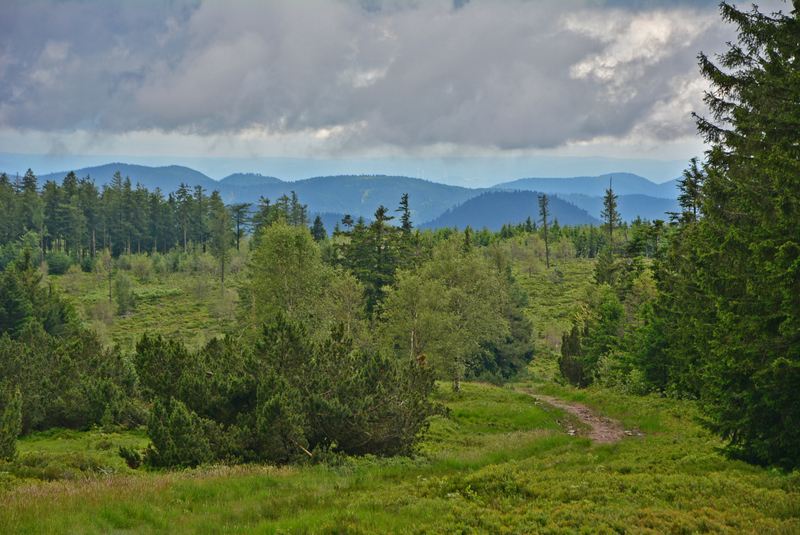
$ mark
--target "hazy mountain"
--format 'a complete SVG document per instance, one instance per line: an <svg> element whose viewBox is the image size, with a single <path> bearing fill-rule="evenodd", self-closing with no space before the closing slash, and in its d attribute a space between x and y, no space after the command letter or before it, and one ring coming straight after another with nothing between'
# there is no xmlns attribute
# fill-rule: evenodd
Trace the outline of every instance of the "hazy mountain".
<svg viewBox="0 0 800 535"><path fill-rule="evenodd" d="M447 211L435 219L421 226L432 229L457 226L462 230L468 225L475 229L486 227L494 231L500 230L505 223L523 222L529 217L534 221L539 219L538 193L530 191L487 191ZM552 219L558 218L559 223L572 225L588 223L599 225L600 220L590 215L587 211L557 197L549 197L549 209Z"/></svg>
<svg viewBox="0 0 800 535"><path fill-rule="evenodd" d="M177 190L181 182L193 187L200 184L210 194L214 189L219 190L224 201L229 204L246 202L255 204L262 195L273 202L282 195L296 193L301 203L307 204L310 213L350 213L355 219L359 216L370 218L381 204L392 210L396 209L403 194L408 193L413 222L417 224L433 219L449 208L478 194L482 191L402 176L354 176L350 175L317 177L293 182L284 182L274 177L251 173L247 174L237 173L216 181L203 174L188 168L179 166L151 167L118 163L74 170L78 177L91 176L99 186L110 182L113 175L119 171L123 177L129 177L133 185L140 183L151 191L158 187L165 193ZM38 176L41 185L49 179L60 183L69 171Z"/></svg>
<svg viewBox="0 0 800 535"><path fill-rule="evenodd" d="M217 189L220 183L201 173L190 168L179 166L151 167L119 163L112 163L104 165L73 170L77 177L82 178L88 175L93 179L98 186L109 183L116 172L120 172L123 178L129 177L133 186L140 183L151 191L158 187L165 193L177 190L181 183L185 183L193 187L197 184L209 190ZM60 184L69 171L37 176L40 185L49 180Z"/></svg>
<svg viewBox="0 0 800 535"><path fill-rule="evenodd" d="M431 182L419 179L399 176L336 176L334 177L318 177L290 183L291 189L296 192L301 202L307 203L311 211L326 212L349 213L356 219L359 215L370 218L381 204L393 211L398 207L402 195L408 192L412 221L416 225L433 219L449 208L481 193L482 190L476 190Z"/></svg>
<svg viewBox="0 0 800 535"><path fill-rule="evenodd" d="M637 194L635 195L620 195L617 201L617 208L623 221L632 221L638 216L651 221L658 219L669 221L669 216L664 212L679 212L680 210L677 199L660 198ZM577 194L566 194L558 193L558 197L583 209L596 218L600 218L603 207L603 198Z"/></svg>
<svg viewBox="0 0 800 535"><path fill-rule="evenodd" d="M601 175L569 178L525 178L495 185L492 189L518 190L526 190L550 193L581 194L591 196L603 196L611 179L614 193L618 195L630 195L637 194L665 198L677 198L678 193L676 185L677 179L661 184L657 184L645 178L634 174L621 172Z"/></svg>
<svg viewBox="0 0 800 535"><path fill-rule="evenodd" d="M257 186L265 184L283 184L284 182L275 177L262 175L255 173L235 173L224 178L219 181L220 184L244 186Z"/></svg>
<svg viewBox="0 0 800 535"><path fill-rule="evenodd" d="M364 175L323 176L290 182L255 173L235 173L217 181L195 170L181 166L150 167L120 163L114 163L78 169L74 172L79 177L91 176L99 186L108 183L118 170L123 177L129 177L133 185L140 183L151 191L158 187L165 193L175 191L182 182L193 188L199 184L208 194L218 189L224 201L229 204L246 202L255 204L262 195L273 202L280 196L295 191L300 201L308 205L309 213L351 214L355 218L363 216L369 220L379 205L384 205L393 212L398 206L401 196L408 192L413 224L417 226L441 216L445 211L487 191L443 184L404 176ZM619 210L626 221L639 216L650 219L666 219L664 211L677 211L675 181L657 185L637 175L626 173L593 177L561 178L528 178L498 185L491 191L510 190L536 190L559 196L588 211L591 216L598 217L602 208L602 195L608 187L608 176L613 176L614 192L620 195ZM67 171L40 176L40 185L48 179L61 183ZM504 217L499 226L510 220ZM466 223L476 227L476 223Z"/></svg>

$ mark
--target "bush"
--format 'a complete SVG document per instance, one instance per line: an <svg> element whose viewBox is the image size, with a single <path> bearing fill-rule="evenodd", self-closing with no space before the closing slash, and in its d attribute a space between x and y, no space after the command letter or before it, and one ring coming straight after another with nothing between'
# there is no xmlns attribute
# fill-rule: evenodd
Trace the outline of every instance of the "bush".
<svg viewBox="0 0 800 535"><path fill-rule="evenodd" d="M153 262L147 254L141 254L133 255L130 260L131 266L131 271L133 275L143 282L149 281L153 274Z"/></svg>
<svg viewBox="0 0 800 535"><path fill-rule="evenodd" d="M63 275L72 265L72 259L66 254L56 251L51 251L45 255L45 259L48 265L48 273L54 275Z"/></svg>
<svg viewBox="0 0 800 535"><path fill-rule="evenodd" d="M0 460L13 461L17 453L17 439L21 431L22 409L22 398L18 387L15 394L9 398L0 421Z"/></svg>
<svg viewBox="0 0 800 535"><path fill-rule="evenodd" d="M131 256L123 254L116 259L116 265L119 270L128 271L131 269Z"/></svg>
<svg viewBox="0 0 800 535"><path fill-rule="evenodd" d="M95 261L95 259L88 255L83 258L80 264L81 268L85 273L89 273L93 272Z"/></svg>
<svg viewBox="0 0 800 535"><path fill-rule="evenodd" d="M130 278L123 273L118 273L113 282L113 294L118 306L117 312L121 315L127 312L134 310L136 305L135 298L133 291L133 284Z"/></svg>
<svg viewBox="0 0 800 535"><path fill-rule="evenodd" d="M66 273L61 280L62 287L71 293L74 293L78 291L83 278L83 273L81 269L78 265L72 265Z"/></svg>

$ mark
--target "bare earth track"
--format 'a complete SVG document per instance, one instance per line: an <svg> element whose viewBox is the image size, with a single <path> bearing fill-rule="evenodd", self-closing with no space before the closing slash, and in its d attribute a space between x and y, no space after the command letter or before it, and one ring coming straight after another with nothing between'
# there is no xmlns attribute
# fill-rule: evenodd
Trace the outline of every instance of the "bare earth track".
<svg viewBox="0 0 800 535"><path fill-rule="evenodd" d="M599 416L591 409L582 404L569 402L554 397L536 393L526 392L538 400L573 415L584 424L592 428L586 433L569 429L568 433L588 436L596 444L609 444L621 440L627 436L642 436L638 430L630 431L623 430L618 421L604 416Z"/></svg>

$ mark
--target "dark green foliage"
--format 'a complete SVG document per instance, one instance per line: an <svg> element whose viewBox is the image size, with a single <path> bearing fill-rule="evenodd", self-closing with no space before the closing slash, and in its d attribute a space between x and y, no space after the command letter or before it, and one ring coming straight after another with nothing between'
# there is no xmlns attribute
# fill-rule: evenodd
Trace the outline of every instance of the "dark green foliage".
<svg viewBox="0 0 800 535"><path fill-rule="evenodd" d="M399 208L396 211L401 213L400 221L403 232L408 233L412 231L413 225L411 221L408 197L408 193L404 193L401 199Z"/></svg>
<svg viewBox="0 0 800 535"><path fill-rule="evenodd" d="M60 275L66 273L69 268L72 264L71 258L67 255L58 251L51 251L45 255L45 259L48 265L48 273L55 275Z"/></svg>
<svg viewBox="0 0 800 535"><path fill-rule="evenodd" d="M210 444L204 432L204 424L195 412L189 410L184 403L171 398L168 409L158 397L154 402L148 422L148 434L151 439L152 443L145 452L144 459L150 465L160 467L193 467L213 459Z"/></svg>
<svg viewBox="0 0 800 535"><path fill-rule="evenodd" d="M24 287L15 267L11 267L4 272L0 287L0 333L6 333L13 338L17 338L23 328L30 320L33 313L33 307L30 299Z"/></svg>
<svg viewBox="0 0 800 535"><path fill-rule="evenodd" d="M486 380L496 383L500 383L516 378L523 373L535 354L534 329L532 321L524 315L524 310L528 305L528 296L515 283L510 286L510 299L505 315L509 325L509 333L501 340L483 344L483 352L469 372L479 380Z"/></svg>
<svg viewBox="0 0 800 535"><path fill-rule="evenodd" d="M36 320L25 326L18 339L13 341L8 335L0 336L0 375L10 388L19 387L22 394L22 433L55 427L80 428L93 423L100 423L108 407L115 423L136 425L144 423L145 411L137 395L136 374L131 364L116 351L105 350L94 333L75 328L64 336L54 337L45 332Z"/></svg>
<svg viewBox="0 0 800 535"><path fill-rule="evenodd" d="M269 461L283 463L307 457L316 449L340 451L350 454L408 454L436 408L429 400L434 384L433 372L423 363L415 362L401 365L379 355L366 355L354 350L342 327L336 328L326 342L318 346L310 343L304 326L279 315L274 323L264 327L263 338L251 354L232 339L210 342L201 352L189 353L181 344L159 338L144 337L137 346L136 363L142 385L154 401L147 430L154 444L145 455L145 462L155 466L192 466L209 460Z"/></svg>
<svg viewBox="0 0 800 535"><path fill-rule="evenodd" d="M619 213L617 210L617 202L618 196L613 192L612 183L612 176L609 179L609 188L606 190L603 203L604 208L601 214L604 229L608 231L609 235L609 240L613 246L613 232L621 223L621 218Z"/></svg>
<svg viewBox="0 0 800 535"><path fill-rule="evenodd" d="M355 277L366 286L367 311L371 313L384 296L384 287L392 284L396 271L400 268L410 265L414 260L413 256L407 248L411 245L408 234L387 223L394 217L388 215L388 209L382 205L375 211L375 219L368 227L361 217L353 229L345 233L349 238L348 242L339 245L334 262L352 272Z"/></svg>
<svg viewBox="0 0 800 535"><path fill-rule="evenodd" d="M548 217L550 216L550 212L548 208L549 204L549 200L545 194L543 194L538 196L539 208L539 214L541 218L543 233L544 231L544 236L546 256L546 265L548 269L550 268L549 259L549 251L548 228Z"/></svg>
<svg viewBox="0 0 800 535"><path fill-rule="evenodd" d="M586 386L585 371L582 359L581 340L580 331L577 326L573 326L569 333L565 332L562 335L561 356L558 360L559 369L562 376L572 384L580 388Z"/></svg>
<svg viewBox="0 0 800 535"><path fill-rule="evenodd" d="M129 468L133 469L137 469L141 464L143 460L141 455L139 451L132 447L120 446L118 450L119 456L125 461Z"/></svg>
<svg viewBox="0 0 800 535"><path fill-rule="evenodd" d="M42 274L32 265L30 251L26 249L22 258L17 260L6 269L0 282L0 335L7 333L13 338L19 338L26 325L35 320L48 334L63 335L76 320L76 313L73 304L51 286L41 287Z"/></svg>
<svg viewBox="0 0 800 535"><path fill-rule="evenodd" d="M17 439L21 432L22 416L22 397L18 387L13 395L9 395L0 419L0 460L11 461L15 459L17 452Z"/></svg>
<svg viewBox="0 0 800 535"><path fill-rule="evenodd" d="M754 8L749 14L724 3L720 6L723 19L738 26L739 42L719 58L719 67L701 53L700 68L714 89L705 98L712 111L714 122L699 117L698 128L712 148L706 164L707 174L697 196L690 181L684 185L684 204L691 208L699 195L702 203L695 231L688 239L697 256L695 277L704 296L704 308L712 306L716 322L699 332L707 337L709 357L704 366L703 406L712 428L730 441L729 450L745 459L791 467L800 466L800 408L795 395L800 384L800 213L800 163L796 149L800 140L800 118L797 111L800 100L800 65L797 60L800 37L800 5L795 0L791 14L763 15Z"/></svg>
<svg viewBox="0 0 800 535"><path fill-rule="evenodd" d="M319 242L324 240L327 238L327 234L323 224L321 216L317 215L314 220L312 228L311 233L315 241Z"/></svg>

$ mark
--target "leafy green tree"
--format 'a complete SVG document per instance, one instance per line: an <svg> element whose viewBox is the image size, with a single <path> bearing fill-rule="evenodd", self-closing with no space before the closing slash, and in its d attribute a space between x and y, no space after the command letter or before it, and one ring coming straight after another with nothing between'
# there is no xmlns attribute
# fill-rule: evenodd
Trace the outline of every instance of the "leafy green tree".
<svg viewBox="0 0 800 535"><path fill-rule="evenodd" d="M412 357L417 357L425 353L443 377L451 379L456 392L467 371L483 349L482 344L505 337L509 328L504 312L508 302L508 295L503 276L476 250L465 252L459 234L434 247L433 258L421 266L417 274L403 275L395 287L389 290L382 314L385 323L384 338L388 346Z"/></svg>
<svg viewBox="0 0 800 535"><path fill-rule="evenodd" d="M561 375L571 383L579 388L587 386L585 367L582 359L583 355L581 344L581 328L575 324L569 332L565 331L562 335L561 354L558 360L559 368Z"/></svg>
<svg viewBox="0 0 800 535"><path fill-rule="evenodd" d="M6 332L13 338L18 338L29 323L34 320L49 334L64 335L76 320L77 315L73 304L51 286L47 288L41 286L42 276L32 263L30 250L26 249L23 254L23 258L17 260L7 268L0 283L0 335Z"/></svg>
<svg viewBox="0 0 800 535"><path fill-rule="evenodd" d="M347 231L350 231L351 227L354 225L354 221L352 218L350 214L346 214L342 220L342 224L347 228Z"/></svg>
<svg viewBox="0 0 800 535"><path fill-rule="evenodd" d="M114 297L117 302L117 313L121 315L134 310L136 307L136 298L133 292L133 281L126 274L121 272L115 276L113 286L113 291Z"/></svg>
<svg viewBox="0 0 800 535"><path fill-rule="evenodd" d="M279 312L295 321L313 322L322 320L313 312L321 303L327 283L333 274L330 267L322 263L318 246L306 226L290 226L282 219L262 231L260 240L253 253L252 261L253 266L249 290L253 303L251 312L256 316L252 319L256 325L271 321Z"/></svg>
<svg viewBox="0 0 800 535"><path fill-rule="evenodd" d="M247 227L247 223L249 219L249 210L253 203L238 203L240 204L235 204L230 207L231 216L235 222L236 229L235 233L236 239L236 246L238 252L240 249L240 239L245 234Z"/></svg>
<svg viewBox="0 0 800 535"><path fill-rule="evenodd" d="M180 224L180 228L182 232L184 253L188 252L188 247L187 243L191 220L192 208L193 200L191 192L187 184L181 183L178 189L175 193L175 197L177 214L177 218Z"/></svg>

